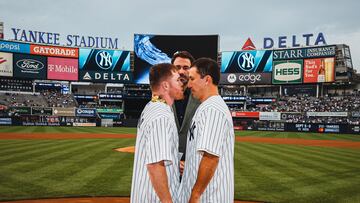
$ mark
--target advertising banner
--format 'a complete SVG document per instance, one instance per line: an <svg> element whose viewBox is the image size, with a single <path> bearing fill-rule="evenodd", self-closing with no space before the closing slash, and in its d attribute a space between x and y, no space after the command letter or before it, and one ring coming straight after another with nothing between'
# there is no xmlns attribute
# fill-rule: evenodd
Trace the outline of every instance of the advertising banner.
<svg viewBox="0 0 360 203"><path fill-rule="evenodd" d="M76 108L75 112L75 116L80 117L96 117L96 109L86 108Z"/></svg>
<svg viewBox="0 0 360 203"><path fill-rule="evenodd" d="M259 120L275 121L277 121L281 120L281 113L279 112L260 112L259 115Z"/></svg>
<svg viewBox="0 0 360 203"><path fill-rule="evenodd" d="M73 123L73 126L76 127L96 127L96 123Z"/></svg>
<svg viewBox="0 0 360 203"><path fill-rule="evenodd" d="M0 40L0 51L16 53L25 53L29 54L30 52L30 44L21 43L6 41Z"/></svg>
<svg viewBox="0 0 360 203"><path fill-rule="evenodd" d="M272 77L271 73L221 73L220 79L219 83L221 84L232 85L230 84L244 85L267 84L271 84Z"/></svg>
<svg viewBox="0 0 360 203"><path fill-rule="evenodd" d="M211 58L217 61L218 57L218 43L219 35L188 35L184 36L168 35L156 35L138 34L134 34L134 82L138 84L149 84L149 73L150 67L156 64L161 63L170 63L172 57L176 52L181 51L187 51L192 54L195 59L202 57L206 57Z"/></svg>
<svg viewBox="0 0 360 203"><path fill-rule="evenodd" d="M224 73L262 73L266 72L271 73L273 60L272 59L272 51L269 50L265 51L258 51L254 50L252 51L227 52L222 52L221 63L221 72Z"/></svg>
<svg viewBox="0 0 360 203"><path fill-rule="evenodd" d="M32 113L32 115L49 115L49 116L53 115L53 109L50 107L31 107Z"/></svg>
<svg viewBox="0 0 360 203"><path fill-rule="evenodd" d="M78 79L78 60L76 59L64 58L52 57L48 57L47 74L47 78L49 79L60 80L77 81Z"/></svg>
<svg viewBox="0 0 360 203"><path fill-rule="evenodd" d="M281 60L296 59L313 58L330 57L334 57L335 55L335 49L336 47L337 46L334 45L330 46L313 47L307 48L292 49L274 50L273 53L273 60Z"/></svg>
<svg viewBox="0 0 360 203"><path fill-rule="evenodd" d="M53 115L58 116L75 116L75 108L55 108L57 107L53 108Z"/></svg>
<svg viewBox="0 0 360 203"><path fill-rule="evenodd" d="M47 62L46 57L33 55L23 54L13 54L13 59L14 77L22 78L39 79L46 79L47 66Z"/></svg>
<svg viewBox="0 0 360 203"><path fill-rule="evenodd" d="M306 115L309 117L346 117L348 116L348 112L306 112Z"/></svg>
<svg viewBox="0 0 360 203"><path fill-rule="evenodd" d="M12 125L12 119L10 118L0 118L0 125Z"/></svg>
<svg viewBox="0 0 360 203"><path fill-rule="evenodd" d="M79 56L79 52L78 48L74 48L53 46L48 46L31 44L30 47L30 52L31 54L47 56L65 57L70 58L78 58Z"/></svg>
<svg viewBox="0 0 360 203"><path fill-rule="evenodd" d="M360 111L355 111L357 112L352 112L351 116L352 114L352 117L356 118L360 117Z"/></svg>
<svg viewBox="0 0 360 203"><path fill-rule="evenodd" d="M99 116L103 119L113 119L117 120L120 119L120 114L99 114Z"/></svg>
<svg viewBox="0 0 360 203"><path fill-rule="evenodd" d="M302 83L302 74L303 60L288 60L284 61L274 61L274 67L272 75L272 83L275 84L295 84Z"/></svg>
<svg viewBox="0 0 360 203"><path fill-rule="evenodd" d="M231 112L232 117L236 117L251 118L259 118L259 112Z"/></svg>
<svg viewBox="0 0 360 203"><path fill-rule="evenodd" d="M98 82L125 83L130 83L133 81L133 77L132 72L130 72L130 51L107 50L85 49L80 49L79 66L79 81Z"/></svg>
<svg viewBox="0 0 360 203"><path fill-rule="evenodd" d="M9 112L13 114L14 115L31 115L31 108L29 107L10 107L9 110Z"/></svg>
<svg viewBox="0 0 360 203"><path fill-rule="evenodd" d="M100 109L96 109L98 113L122 113L123 111L123 109L108 109L98 108Z"/></svg>
<svg viewBox="0 0 360 203"><path fill-rule="evenodd" d="M109 101L113 100L118 101L120 98L120 101L123 97L123 95L121 94L113 94L103 93L99 93L99 99L104 100L109 100Z"/></svg>
<svg viewBox="0 0 360 203"><path fill-rule="evenodd" d="M304 62L304 77L303 82L306 83L314 83L329 82L333 82L335 78L334 59L335 58L318 58L314 59L305 59Z"/></svg>
<svg viewBox="0 0 360 203"><path fill-rule="evenodd" d="M0 76L12 77L13 75L13 54L11 53L6 53L0 52Z"/></svg>

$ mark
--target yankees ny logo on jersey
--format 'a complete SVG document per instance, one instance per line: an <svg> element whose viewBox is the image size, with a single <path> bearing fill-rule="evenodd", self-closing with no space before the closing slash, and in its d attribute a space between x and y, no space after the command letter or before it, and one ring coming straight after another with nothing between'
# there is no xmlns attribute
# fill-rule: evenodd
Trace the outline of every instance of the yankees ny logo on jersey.
<svg viewBox="0 0 360 203"><path fill-rule="evenodd" d="M195 122L193 122L192 127L191 125L190 132L189 140L190 142L193 138L194 140L194 131L196 127Z"/></svg>

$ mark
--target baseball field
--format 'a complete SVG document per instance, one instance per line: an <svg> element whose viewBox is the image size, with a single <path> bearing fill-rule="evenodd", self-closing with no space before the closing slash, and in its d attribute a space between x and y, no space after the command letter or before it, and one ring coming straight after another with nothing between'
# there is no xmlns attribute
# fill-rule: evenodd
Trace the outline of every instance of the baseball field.
<svg viewBox="0 0 360 203"><path fill-rule="evenodd" d="M133 160L134 154L119 152L113 149L134 146L136 129L132 128L69 127L0 127L0 201L70 197L96 197L129 196L130 192ZM235 199L241 200L271 202L360 202L360 135L301 133L247 131L240 131L236 133L235 156Z"/></svg>

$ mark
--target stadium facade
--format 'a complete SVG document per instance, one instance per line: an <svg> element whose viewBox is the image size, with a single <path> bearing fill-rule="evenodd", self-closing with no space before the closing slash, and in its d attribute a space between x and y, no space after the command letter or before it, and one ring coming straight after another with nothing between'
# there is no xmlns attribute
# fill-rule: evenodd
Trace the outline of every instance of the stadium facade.
<svg viewBox="0 0 360 203"><path fill-rule="evenodd" d="M345 133L360 133L360 78L354 69L351 58L350 47L344 44L264 50L232 51L218 52L219 36L215 35L203 36L160 36L136 34L134 38L134 51L67 47L50 45L0 40L0 125L96 126L135 126L142 109L151 97L147 77L149 68L156 63L169 61L171 54L179 50L189 50L196 58L206 56L217 60L221 68L220 92L232 112L235 128L241 130L296 131L304 132Z"/></svg>

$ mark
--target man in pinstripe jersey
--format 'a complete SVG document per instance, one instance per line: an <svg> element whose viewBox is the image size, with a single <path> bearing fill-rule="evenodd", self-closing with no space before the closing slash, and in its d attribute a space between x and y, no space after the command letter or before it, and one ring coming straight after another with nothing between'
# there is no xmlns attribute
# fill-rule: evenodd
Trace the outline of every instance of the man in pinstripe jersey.
<svg viewBox="0 0 360 203"><path fill-rule="evenodd" d="M179 178L178 134L173 112L171 106L176 99L181 99L183 96L182 84L178 73L176 67L170 64L156 64L150 70L149 79L152 92L152 100L145 106L138 123L136 144L135 149L134 166L132 179L131 198L131 202L135 203L154 202L174 202L178 196Z"/></svg>
<svg viewBox="0 0 360 203"><path fill-rule="evenodd" d="M233 202L234 194L234 134L232 118L229 109L221 97L218 92L218 85L220 77L220 70L217 63L213 60L208 58L200 58L193 63L189 71L189 82L188 86L191 90L195 98L199 99L201 103L194 115L187 137L186 162L184 172L180 186L178 198L180 202L220 202L224 203Z"/></svg>

